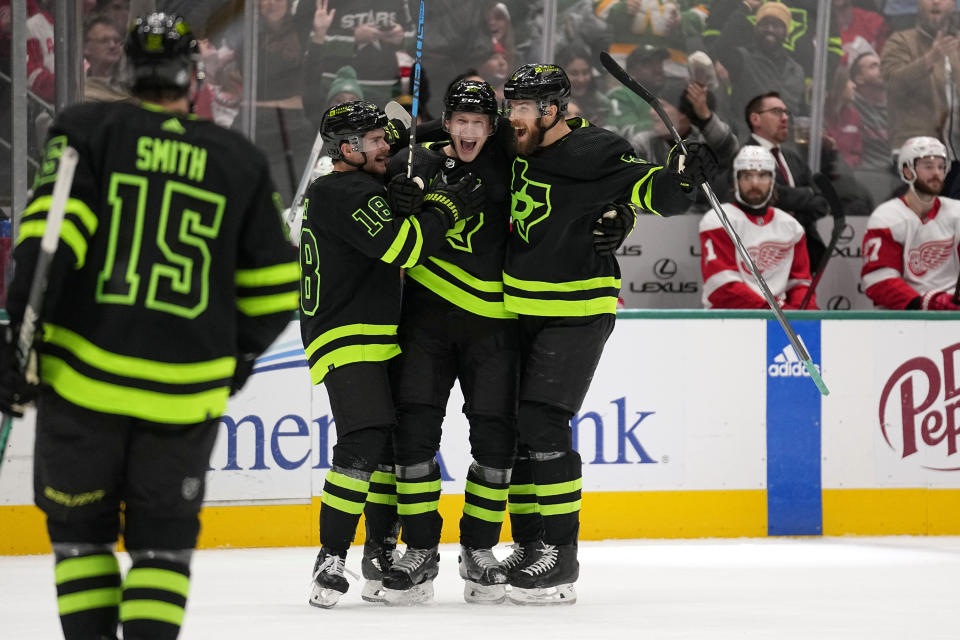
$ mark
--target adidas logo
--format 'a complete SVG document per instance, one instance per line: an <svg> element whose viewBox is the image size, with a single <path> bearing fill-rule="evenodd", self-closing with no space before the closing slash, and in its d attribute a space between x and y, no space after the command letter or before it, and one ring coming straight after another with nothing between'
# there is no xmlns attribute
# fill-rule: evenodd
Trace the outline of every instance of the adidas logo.
<svg viewBox="0 0 960 640"><path fill-rule="evenodd" d="M787 344L781 352L774 359L772 363L767 366L768 377L811 377L804 364L800 359L792 345ZM813 364L817 371L820 372L820 365Z"/></svg>

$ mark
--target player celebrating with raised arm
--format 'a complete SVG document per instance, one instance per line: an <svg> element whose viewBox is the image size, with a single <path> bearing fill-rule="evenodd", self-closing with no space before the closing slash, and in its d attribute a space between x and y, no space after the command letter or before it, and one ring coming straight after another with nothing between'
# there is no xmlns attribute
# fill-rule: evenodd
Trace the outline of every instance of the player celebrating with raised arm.
<svg viewBox="0 0 960 640"><path fill-rule="evenodd" d="M775 207L774 173L777 162L768 150L758 145L742 147L733 161L733 202L721 205L734 229L755 261L771 291L784 309L798 309L811 285L810 264L802 226L792 216ZM703 302L705 308L767 308L767 303L751 272L738 258L734 244L724 229L716 212L711 210L704 215L699 226L701 249L701 269L704 283ZM806 308L817 309L815 299L811 297Z"/></svg>
<svg viewBox="0 0 960 640"><path fill-rule="evenodd" d="M156 13L136 20L126 38L126 52L132 74L132 93L141 103L92 103L73 106L59 113L50 130L46 159L36 179L34 199L23 213L15 256L18 267L10 291L8 310L14 327L21 320L51 202L51 190L62 151L69 145L79 156L42 317L44 333L39 347L42 385L38 393L34 467L35 501L44 512L54 555L57 604L66 639L116 638L120 622L124 638L173 640L181 630L190 582L190 561L197 541L205 475L227 397L242 386L255 360L288 323L298 301L296 251L286 239L265 157L242 136L188 115L201 75L197 41L180 16ZM9 338L3 348L0 407L10 410L10 388L21 388ZM133 564L123 578L113 549L120 533Z"/></svg>
<svg viewBox="0 0 960 640"><path fill-rule="evenodd" d="M413 604L431 597L442 523L437 507L441 481L436 457L450 389L458 378L464 397L473 460L468 471L463 513L460 523L460 574L466 580L464 596L468 602L499 602L505 598L506 574L491 551L499 539L515 452L519 351L516 315L503 307L502 268L509 226L508 191L510 156L494 141L499 109L493 88L484 81L459 80L450 87L444 99L443 125L451 140L418 147L414 153L414 174L428 185L443 173L457 173L467 169L482 180L486 197L480 213L451 230L443 247L425 262L406 271L399 336L402 353L391 372L398 419L395 438L398 505L407 552L383 578L387 603ZM391 160L388 172L397 174L392 182L406 181L407 149ZM497 134L510 137L509 128Z"/></svg>
<svg viewBox="0 0 960 640"><path fill-rule="evenodd" d="M349 587L343 574L345 558L369 493L379 484L393 484L392 453L386 448L397 420L388 379L387 361L399 354L397 327L400 316L400 268L413 268L441 246L448 231L471 216L482 204L483 192L477 180L468 175L454 185L439 179L424 197L420 212L404 217L410 211L392 211L383 182L390 147L385 139L386 115L371 102L357 101L336 105L325 112L321 125L325 153L333 159L334 172L317 179L309 188L300 239L301 293L301 331L313 384L325 383L337 432L332 465L325 478L319 522L321 548L315 563L310 604L325 608L332 607Z"/></svg>
<svg viewBox="0 0 960 640"><path fill-rule="evenodd" d="M522 603L574 602L578 566L577 559L582 463L572 446L570 420L580 408L607 339L613 329L621 275L613 252L634 225L636 210L657 215L683 214L693 199L697 185L710 179L716 169L716 159L707 146L689 144L684 174L675 170L680 158L673 152L668 167L655 166L637 158L629 144L620 136L577 119L563 120L571 88L564 70L552 64L531 64L520 67L504 85L505 110L514 131L518 156L513 160L511 192L514 227L508 242L504 271L504 299L507 309L518 314L521 332L521 385L518 418L519 440L529 451L529 461L516 466L510 491L511 516L517 548L509 559L510 599ZM528 485L518 478L525 465L532 471ZM612 201L630 204L611 208Z"/></svg>
<svg viewBox="0 0 960 640"><path fill-rule="evenodd" d="M861 278L867 296L880 308L937 311L959 311L960 303L954 296L960 265L958 246L960 242L960 201L940 196L944 183L947 161L946 147L937 138L922 136L908 139L900 149L898 163L901 179L910 186L905 195L881 203L869 217L863 241L863 262Z"/></svg>

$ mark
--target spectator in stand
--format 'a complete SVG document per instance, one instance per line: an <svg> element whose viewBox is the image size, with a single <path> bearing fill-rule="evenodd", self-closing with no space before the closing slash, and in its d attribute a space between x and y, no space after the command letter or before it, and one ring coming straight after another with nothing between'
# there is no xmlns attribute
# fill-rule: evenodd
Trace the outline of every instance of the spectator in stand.
<svg viewBox="0 0 960 640"><path fill-rule="evenodd" d="M770 288L771 292L783 309L799 309L811 285L810 259L805 245L803 228L793 217L777 207L774 179L776 162L770 152L759 146L746 146L741 149L733 161L733 181L731 197L721 206ZM733 242L724 229L716 212L710 209L699 224L701 251L701 270L704 283L702 301L705 308L767 308L767 303L753 275L739 257ZM817 309L815 296L811 295L806 308Z"/></svg>
<svg viewBox="0 0 960 640"><path fill-rule="evenodd" d="M235 52L225 45L217 48L209 39L200 39L198 45L204 66L205 78L194 104L194 112L200 117L211 120L228 129L232 126L239 112L239 107L243 89L242 78L237 65Z"/></svg>
<svg viewBox="0 0 960 640"><path fill-rule="evenodd" d="M940 141L931 137L915 137L907 140L901 148L898 159L900 176L909 186L904 195L884 202L870 215L864 237L862 251L864 260L861 275L862 285L867 296L880 308L934 311L960 311L960 302L953 297L960 267L957 248L960 243L960 201L940 196L946 174L947 150Z"/></svg>
<svg viewBox="0 0 960 640"><path fill-rule="evenodd" d="M94 12L104 17L112 23L119 33L126 34L131 22L130 5L130 0L97 0L94 8Z"/></svg>
<svg viewBox="0 0 960 640"><path fill-rule="evenodd" d="M940 138L947 145L950 162L958 159L954 149L960 149L960 121L956 88L960 82L960 44L954 24L955 0L919 0L915 27L894 33L887 41L881 55L881 66L889 95L888 110L892 147L899 147L909 138L923 136ZM946 71L948 62L952 72L949 76Z"/></svg>
<svg viewBox="0 0 960 640"><path fill-rule="evenodd" d="M113 21L106 16L94 13L84 25L84 55L86 71L86 77L84 81L84 101L93 102L109 102L129 99L129 95L121 79L121 63L124 58L123 44L124 40Z"/></svg>
<svg viewBox="0 0 960 640"><path fill-rule="evenodd" d="M607 122L607 128L618 133L629 140L636 135L649 129L654 122L651 118L649 105L639 95L619 84L607 94L610 102L610 112ZM670 55L666 49L647 44L641 44L634 48L626 58L625 70L656 95L660 95L666 82L664 62Z"/></svg>
<svg viewBox="0 0 960 640"><path fill-rule="evenodd" d="M597 60L600 52L609 50L612 42L610 31L607 23L595 14L593 0L557 0L557 11L554 50L558 53L571 46L578 46L589 51L591 60ZM529 37L521 44L517 45L520 62L541 60L543 51L543 40L544 0L533 0L528 3L528 18L525 30Z"/></svg>
<svg viewBox="0 0 960 640"><path fill-rule="evenodd" d="M356 71L351 66L344 66L339 69L329 90L327 96L327 102L328 108L335 105L364 99L364 94L357 77Z"/></svg>
<svg viewBox="0 0 960 640"><path fill-rule="evenodd" d="M382 106L400 92L400 70L397 52L414 52L416 33L417 3L410 0L316 0L312 17L313 24L307 56L305 82L307 89L306 108L314 124L318 126L326 103L326 97L338 70L345 65L354 69L366 100ZM305 2L304 7L298 7L298 14L302 14L311 5ZM433 17L434 5L429 2L429 11ZM484 24L483 19L477 19L476 25Z"/></svg>
<svg viewBox="0 0 960 640"><path fill-rule="evenodd" d="M750 99L745 110L745 118L752 135L743 143L749 145L759 145L771 152L777 165L775 190L778 206L795 217L804 229L808 251L812 264L819 265L826 247L816 227L816 220L825 216L830 212L829 204L813 187L811 172L805 161L797 152L781 146L787 141L791 112L777 92L768 92Z"/></svg>
<svg viewBox="0 0 960 640"><path fill-rule="evenodd" d="M881 69L880 56L867 52L854 59L850 68L850 76L856 87L852 107L856 110L859 119L858 128L862 143L859 162L851 167L858 182L866 187L875 203L887 200L900 182L895 172L889 135L886 86Z"/></svg>
<svg viewBox="0 0 960 640"><path fill-rule="evenodd" d="M611 107L609 99L596 87L597 81L594 68L590 61L590 54L587 49L577 46L571 46L559 51L556 57L556 63L565 70L571 84L571 98L576 101L584 118L594 125L601 127L605 126Z"/></svg>
<svg viewBox="0 0 960 640"><path fill-rule="evenodd" d="M617 0L605 10L605 19L610 30L613 42L611 50L617 53L627 53L637 46L648 44L660 48L669 49L673 59L680 63L685 63L687 52L702 48L701 34L704 27L705 11L702 6L696 6L684 11L683 6L691 3L668 0Z"/></svg>
<svg viewBox="0 0 960 640"><path fill-rule="evenodd" d="M833 18L839 28L842 46L845 53L848 57L852 48L858 50L863 44L857 44L857 39L861 40L875 52L881 52L885 42L890 34L889 25L879 13L855 6L853 0L833 0L832 4Z"/></svg>
<svg viewBox="0 0 960 640"><path fill-rule="evenodd" d="M761 5L761 0L745 0L729 17L723 30L716 40L716 54L728 73L732 87L731 108L734 112L741 112L753 97L765 92L774 91L778 94L777 100L783 102L788 112L805 113L804 95L805 89L805 74L800 64L792 58L783 45L791 24L790 9L782 2L768 2ZM752 28L748 19L751 9L756 11L756 26Z"/></svg>
<svg viewBox="0 0 960 640"><path fill-rule="evenodd" d="M487 11L487 29L495 45L495 51L503 55L509 69L513 70L516 66L516 47L510 13L504 2L498 2Z"/></svg>
<svg viewBox="0 0 960 640"><path fill-rule="evenodd" d="M715 103L713 95L699 83L691 82L689 84L676 86L664 93L660 101L681 137L689 142L706 143L715 153L721 170L710 183L716 193L724 193L727 188L727 171L731 166L740 146L738 141L730 126L721 119L714 109ZM668 165L668 154L674 145L672 135L651 107L649 116L652 121L652 129L640 132L629 140L636 150L638 157L654 164ZM703 193L698 193L695 201L691 206L691 211L702 212L711 207Z"/></svg>
<svg viewBox="0 0 960 640"><path fill-rule="evenodd" d="M836 144L836 148L845 162L852 167L859 166L862 152L862 138L860 130L860 115L853 106L856 85L850 77L846 66L839 66L834 73L831 84L827 91L824 107L824 131Z"/></svg>

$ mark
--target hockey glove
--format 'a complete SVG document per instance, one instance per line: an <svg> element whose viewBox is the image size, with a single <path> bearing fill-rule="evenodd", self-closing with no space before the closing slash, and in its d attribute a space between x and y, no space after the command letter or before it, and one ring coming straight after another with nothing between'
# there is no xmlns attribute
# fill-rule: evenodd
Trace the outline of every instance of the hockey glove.
<svg viewBox="0 0 960 640"><path fill-rule="evenodd" d="M667 165L671 170L679 174L681 186L686 193L691 193L702 184L710 182L719 171L719 162L715 153L707 144L694 142L688 143L684 142L687 152L686 156L682 153L679 147L675 145L668 154Z"/></svg>
<svg viewBox="0 0 960 640"><path fill-rule="evenodd" d="M467 171L460 180L451 182L447 175L443 173L435 180L430 190L424 198L423 209L431 211L441 216L448 230L453 228L460 222L468 219L482 210L485 202L484 190L480 180Z"/></svg>
<svg viewBox="0 0 960 640"><path fill-rule="evenodd" d="M420 212L424 197L423 182L419 177L409 178L402 172L391 179L387 187L389 203L393 214L398 217L406 217Z"/></svg>
<svg viewBox="0 0 960 640"><path fill-rule="evenodd" d="M19 332L18 328L5 324L0 326L2 337L0 344L0 409L5 413L14 417L23 417L23 408L34 400L40 386L28 382L25 374L20 368L16 354L16 341ZM36 356L32 351L30 358L35 360Z"/></svg>
<svg viewBox="0 0 960 640"><path fill-rule="evenodd" d="M394 155L401 149L409 146L410 133L408 127L399 119L395 118L390 120L384 128L385 136L385 140L390 147L390 154Z"/></svg>
<svg viewBox="0 0 960 640"><path fill-rule="evenodd" d="M596 221L593 228L593 243L595 251L598 255L605 256L613 255L620 247L633 228L636 220L636 215L630 204L612 203L605 207L605 210Z"/></svg>
<svg viewBox="0 0 960 640"><path fill-rule="evenodd" d="M252 373L256 358L256 354L247 353L237 354L235 371L231 381L230 390L230 396L233 396L241 390Z"/></svg>
<svg viewBox="0 0 960 640"><path fill-rule="evenodd" d="M921 302L921 309L932 311L960 311L960 306L953 301L951 294L941 291L930 291L922 295Z"/></svg>

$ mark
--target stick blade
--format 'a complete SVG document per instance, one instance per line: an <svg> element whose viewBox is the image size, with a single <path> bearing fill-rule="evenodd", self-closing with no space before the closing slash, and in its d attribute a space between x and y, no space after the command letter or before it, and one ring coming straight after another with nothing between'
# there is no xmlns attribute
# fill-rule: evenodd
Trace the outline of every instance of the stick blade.
<svg viewBox="0 0 960 640"><path fill-rule="evenodd" d="M828 396L830 392L817 369L811 360L804 360L803 363L808 373L820 392L824 396Z"/></svg>

